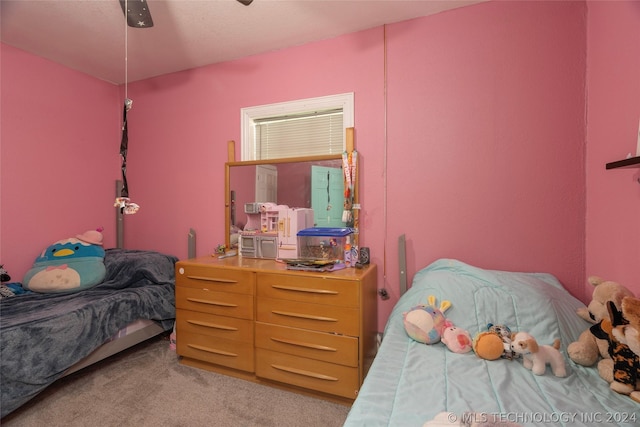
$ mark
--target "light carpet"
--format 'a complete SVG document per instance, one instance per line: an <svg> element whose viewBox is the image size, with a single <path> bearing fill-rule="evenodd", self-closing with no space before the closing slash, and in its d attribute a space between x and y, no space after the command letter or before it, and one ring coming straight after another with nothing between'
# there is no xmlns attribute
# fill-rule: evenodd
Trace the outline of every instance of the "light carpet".
<svg viewBox="0 0 640 427"><path fill-rule="evenodd" d="M2 427L37 426L186 426L297 426L342 426L349 410L347 406L178 364L176 352L169 348L168 337L162 336L148 341L60 380L32 400L3 419Z"/></svg>

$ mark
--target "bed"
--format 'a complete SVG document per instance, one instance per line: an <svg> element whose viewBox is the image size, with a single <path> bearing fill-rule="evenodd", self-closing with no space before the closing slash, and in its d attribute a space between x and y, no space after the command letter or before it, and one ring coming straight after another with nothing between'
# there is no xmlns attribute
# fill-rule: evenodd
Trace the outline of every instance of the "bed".
<svg viewBox="0 0 640 427"><path fill-rule="evenodd" d="M484 270L453 259L441 259L416 273L409 291L401 296L388 319L377 355L345 422L345 426L421 426L446 412L457 425L468 420L470 414L488 416L495 421L516 423L520 425L600 425L607 424L630 426L640 424L640 406L629 398L611 391L596 369L575 364L566 357L566 346L590 325L576 315L576 308L585 306L568 293L553 275L542 273L520 273ZM430 345L421 344L409 338L403 326L403 313L421 303L425 303L431 294L439 300L449 300L453 304L445 314L456 326L466 329L472 337L487 328L488 323L508 325L513 331L528 331L542 344L551 344L555 338L560 338L568 372L565 378L554 377L548 366L545 375L537 376L523 367L521 359L483 360L471 352L462 354L451 352L441 343Z"/></svg>
<svg viewBox="0 0 640 427"><path fill-rule="evenodd" d="M35 396L59 378L126 348L172 328L174 324L175 314L174 286L176 257L152 251L117 249L106 249L104 259L106 278L99 284L79 292L53 293L29 293L0 300L0 367L1 417L5 416Z"/></svg>

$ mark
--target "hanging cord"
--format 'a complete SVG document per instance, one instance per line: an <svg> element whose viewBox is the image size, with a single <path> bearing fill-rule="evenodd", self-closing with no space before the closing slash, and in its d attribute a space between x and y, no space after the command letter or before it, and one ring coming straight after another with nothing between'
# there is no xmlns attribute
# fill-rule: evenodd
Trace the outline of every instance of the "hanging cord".
<svg viewBox="0 0 640 427"><path fill-rule="evenodd" d="M128 189L128 185L126 177L126 162L128 147L128 135L127 116L127 112L131 107L130 103L128 106L128 28L128 0L125 0L125 17L124 21L125 49L124 62L125 68L124 99L123 119L122 128L122 136L120 148L120 153L122 160L122 165L121 167L123 184L121 192L121 197L125 198L129 198ZM123 210L124 206L120 209Z"/></svg>
<svg viewBox="0 0 640 427"><path fill-rule="evenodd" d="M133 101L128 98L128 26L126 13L128 13L128 0L125 0L125 56L124 60L125 66L125 96L123 112L122 137L120 147L120 153L122 161L121 169L122 175L122 188L120 193L120 197L116 198L114 206L120 208L120 214L134 214L139 210L139 205L130 202L128 188L128 184L126 176L128 144L128 126L127 113L132 107Z"/></svg>
<svg viewBox="0 0 640 427"><path fill-rule="evenodd" d="M122 136L120 148L120 153L122 161L121 168L123 185L122 187L120 196L123 198L129 198L128 185L126 175L126 165L128 146L128 137L127 114L128 108L127 110L126 99L125 104L123 110L123 115Z"/></svg>
<svg viewBox="0 0 640 427"><path fill-rule="evenodd" d="M125 18L124 22L125 26L125 64L125 105L128 98L128 21L128 16L126 16L128 13L128 0L125 0Z"/></svg>
<svg viewBox="0 0 640 427"><path fill-rule="evenodd" d="M124 94L125 100L124 102L126 111L129 111L132 107L133 102L128 96L128 28L129 28L127 20L128 20L128 16L125 16L125 54L124 59L125 67L125 71ZM125 5L126 15L128 12L128 0L125 0ZM123 127L126 126L126 119L123 125Z"/></svg>
<svg viewBox="0 0 640 427"><path fill-rule="evenodd" d="M120 148L120 153L122 160L122 164L121 168L123 185L120 197L125 198L129 197L127 180L126 175L126 164L128 148L128 133L127 112L132 108L132 101L128 97L128 30L127 17L125 16L125 62L125 96L123 112L122 132L122 136ZM128 11L128 0L125 0L125 11Z"/></svg>
<svg viewBox="0 0 640 427"><path fill-rule="evenodd" d="M383 214L384 228L383 261L383 280L384 286L386 289L387 279L387 255L388 231L387 194L387 165L388 149L387 126L387 50L386 27L386 23L383 27L383 92L384 114L384 143L383 166Z"/></svg>

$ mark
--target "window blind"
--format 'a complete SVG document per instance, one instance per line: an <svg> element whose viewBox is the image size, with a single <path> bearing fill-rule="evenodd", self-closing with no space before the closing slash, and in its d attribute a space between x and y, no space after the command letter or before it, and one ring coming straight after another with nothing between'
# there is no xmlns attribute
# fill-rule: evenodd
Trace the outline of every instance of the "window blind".
<svg viewBox="0 0 640 427"><path fill-rule="evenodd" d="M334 154L340 154L343 150L343 109L336 109L258 119L254 120L256 159L270 159Z"/></svg>

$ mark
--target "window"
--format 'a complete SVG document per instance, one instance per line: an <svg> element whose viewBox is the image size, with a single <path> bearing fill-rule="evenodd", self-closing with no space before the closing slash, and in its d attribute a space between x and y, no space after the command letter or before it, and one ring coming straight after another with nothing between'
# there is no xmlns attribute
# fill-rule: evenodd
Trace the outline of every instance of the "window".
<svg viewBox="0 0 640 427"><path fill-rule="evenodd" d="M242 135L242 160L255 160L333 154L341 154L345 148L345 128L352 127L354 122L353 114L354 97L353 93L349 93L246 108L241 109Z"/></svg>

